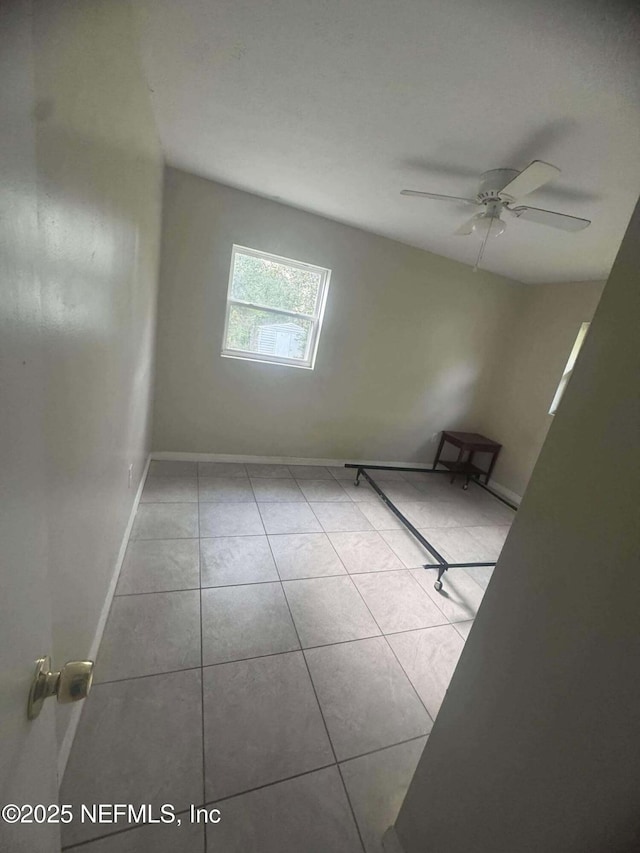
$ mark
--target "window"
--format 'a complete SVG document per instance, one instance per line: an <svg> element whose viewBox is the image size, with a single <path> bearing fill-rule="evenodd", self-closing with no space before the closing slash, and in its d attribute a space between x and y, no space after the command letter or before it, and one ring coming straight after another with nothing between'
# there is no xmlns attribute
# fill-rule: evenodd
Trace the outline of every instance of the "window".
<svg viewBox="0 0 640 853"><path fill-rule="evenodd" d="M223 349L223 356L313 369L319 339L331 270L317 266L234 245L232 254Z"/></svg>
<svg viewBox="0 0 640 853"><path fill-rule="evenodd" d="M559 384L552 402L549 414L553 416L556 412L560 402L573 371L574 366L580 350L582 346L590 324L589 322L582 323Z"/></svg>

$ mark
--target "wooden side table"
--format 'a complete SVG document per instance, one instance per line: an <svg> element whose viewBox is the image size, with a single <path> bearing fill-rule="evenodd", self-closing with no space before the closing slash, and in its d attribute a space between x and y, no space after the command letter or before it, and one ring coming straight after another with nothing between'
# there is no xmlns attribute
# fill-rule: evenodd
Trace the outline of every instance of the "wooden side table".
<svg viewBox="0 0 640 853"><path fill-rule="evenodd" d="M432 469L434 471L439 463L452 471L451 483L458 474L463 474L467 477L463 488L467 489L471 475L484 476L484 483L488 483L502 445L477 433L450 431L443 430ZM445 441L459 448L458 458L454 461L450 460L439 460ZM476 452L491 454L490 464L486 471L479 468L473 463L473 457ZM465 452L469 454L467 459L463 459Z"/></svg>

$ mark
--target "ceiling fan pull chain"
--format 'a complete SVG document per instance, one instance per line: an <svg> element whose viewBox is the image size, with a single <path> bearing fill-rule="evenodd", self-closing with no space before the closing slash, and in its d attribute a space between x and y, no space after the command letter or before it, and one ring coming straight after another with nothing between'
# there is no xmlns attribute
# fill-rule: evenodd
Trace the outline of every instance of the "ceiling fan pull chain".
<svg viewBox="0 0 640 853"><path fill-rule="evenodd" d="M494 217L492 217L489 226L482 242L476 262L473 268L473 273L477 272L478 268L483 256L486 244L488 240L492 227L494 223Z"/></svg>

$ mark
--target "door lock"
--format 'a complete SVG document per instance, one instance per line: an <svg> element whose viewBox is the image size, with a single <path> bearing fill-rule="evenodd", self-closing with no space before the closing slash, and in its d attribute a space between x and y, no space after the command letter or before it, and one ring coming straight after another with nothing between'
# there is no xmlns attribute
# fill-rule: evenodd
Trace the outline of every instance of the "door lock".
<svg viewBox="0 0 640 853"><path fill-rule="evenodd" d="M94 661L68 661L61 670L56 672L50 672L51 660L48 655L37 660L34 677L29 694L27 713L28 719L35 719L39 714L45 699L55 694L59 703L70 703L86 698L90 690L93 677Z"/></svg>

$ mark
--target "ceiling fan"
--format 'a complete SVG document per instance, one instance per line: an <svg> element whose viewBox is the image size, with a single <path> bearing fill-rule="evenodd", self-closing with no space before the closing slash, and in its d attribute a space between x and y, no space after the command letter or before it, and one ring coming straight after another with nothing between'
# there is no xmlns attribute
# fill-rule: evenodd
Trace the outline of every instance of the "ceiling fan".
<svg viewBox="0 0 640 853"><path fill-rule="evenodd" d="M496 169L485 172L481 176L479 189L475 198L464 198L412 190L402 190L401 195L421 197L435 200L462 203L475 206L481 206L485 209L460 226L454 233L461 236L476 234L484 238L474 270L481 261L488 236L497 237L504 233L507 224L501 217L503 210L512 216L570 232L582 230L590 224L590 220L552 211L522 205L518 203L521 198L536 190L560 174L561 170L557 167L539 160L535 160L521 172L511 169Z"/></svg>

